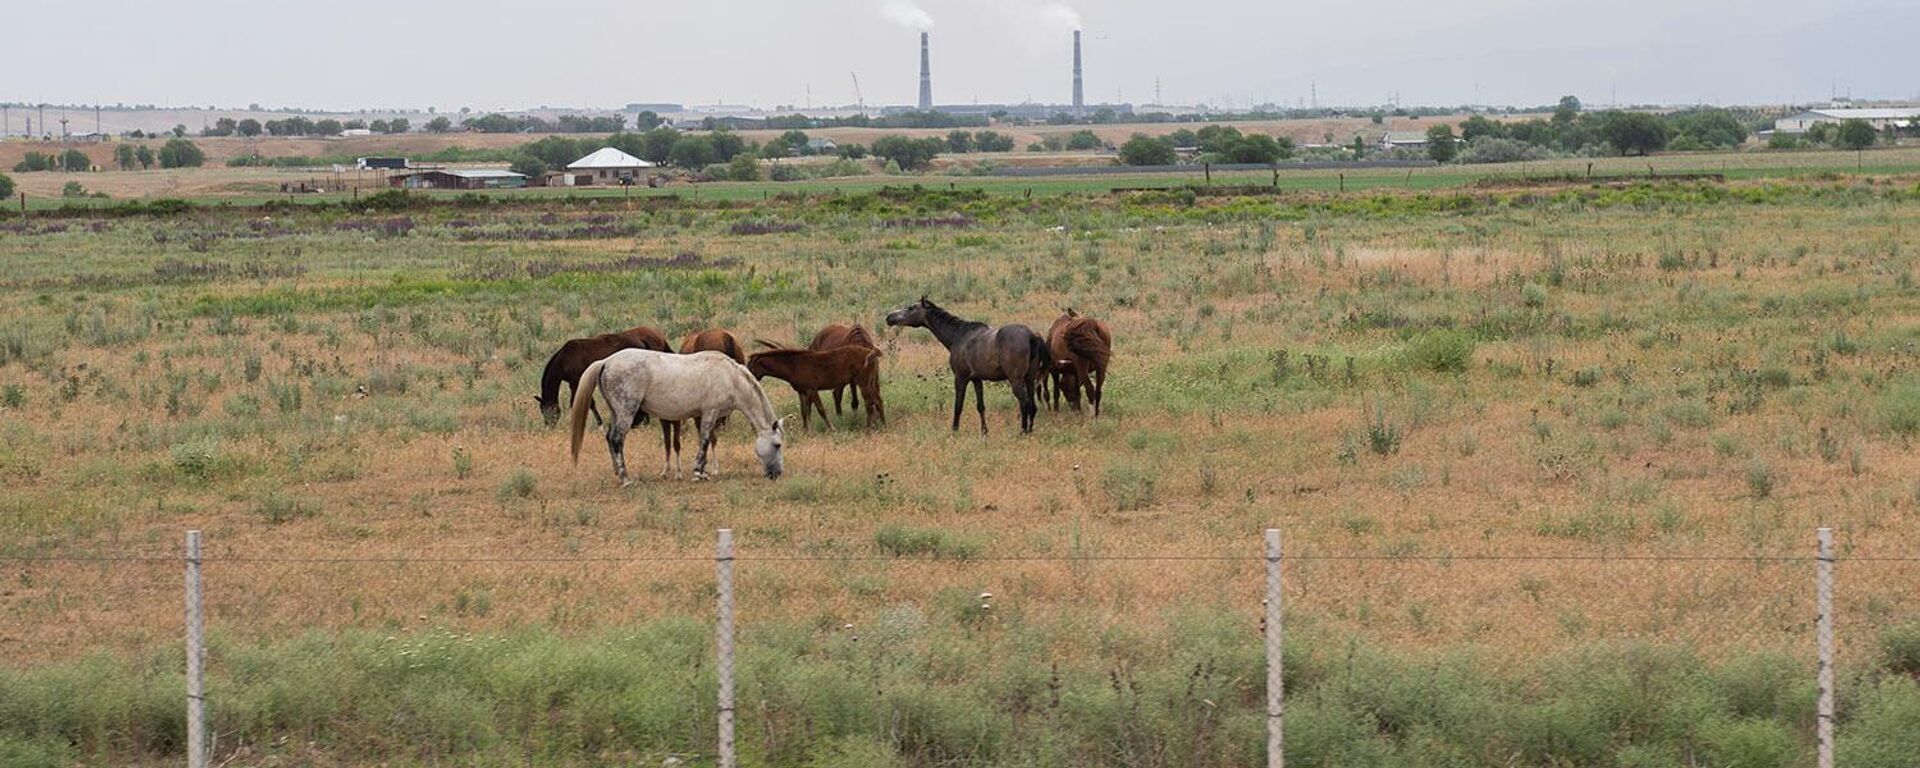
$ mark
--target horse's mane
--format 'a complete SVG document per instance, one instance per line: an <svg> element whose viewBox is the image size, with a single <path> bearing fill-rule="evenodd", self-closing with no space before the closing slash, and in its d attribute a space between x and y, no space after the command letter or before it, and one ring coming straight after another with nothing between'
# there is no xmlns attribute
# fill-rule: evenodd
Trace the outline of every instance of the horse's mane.
<svg viewBox="0 0 1920 768"><path fill-rule="evenodd" d="M922 299L928 315L944 324L965 328L983 328L988 327L986 323L962 319L946 310L929 300Z"/></svg>

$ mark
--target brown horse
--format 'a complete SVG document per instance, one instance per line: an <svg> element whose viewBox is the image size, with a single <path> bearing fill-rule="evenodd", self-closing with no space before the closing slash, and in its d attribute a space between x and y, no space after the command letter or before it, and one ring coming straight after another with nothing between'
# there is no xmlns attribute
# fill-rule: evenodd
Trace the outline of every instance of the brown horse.
<svg viewBox="0 0 1920 768"><path fill-rule="evenodd" d="M1048 344L1052 354L1053 391L1050 406L1057 411L1060 398L1064 396L1073 410L1080 411L1080 395L1083 387L1096 417L1100 414L1105 378L1111 357L1112 339L1109 329L1100 321L1079 315L1070 308L1052 324L1048 336Z"/></svg>
<svg viewBox="0 0 1920 768"><path fill-rule="evenodd" d="M822 351L776 348L753 354L746 367L758 379L770 376L788 382L800 399L803 429L810 429L810 411L819 410L828 430L833 430L833 422L826 414L818 393L820 390L851 386L867 395L867 425L870 429L885 421L884 406L879 390L878 363L881 354L878 350L854 346L843 346L832 350Z"/></svg>
<svg viewBox="0 0 1920 768"><path fill-rule="evenodd" d="M815 351L825 351L848 346L877 350L878 347L866 329L858 324L845 325L839 324L830 324L819 331L806 348ZM834 387L833 394L836 417L842 413L842 397L849 387ZM852 387L851 396L851 406L855 408L861 407L859 387Z"/></svg>
<svg viewBox="0 0 1920 768"><path fill-rule="evenodd" d="M982 323L964 320L942 309L924 297L890 313L885 318L889 326L927 327L949 352L949 365L955 376L955 399L952 429L957 431L964 406L967 383L972 383L983 434L987 432L983 388L984 381L1007 381L1019 404L1022 433L1031 433L1038 408L1034 395L1036 384L1047 375L1051 356L1045 341L1025 325L1013 324L993 328Z"/></svg>
<svg viewBox="0 0 1920 768"><path fill-rule="evenodd" d="M548 427L556 424L560 414L559 389L562 383L566 384L570 394L576 393L580 376L593 363L624 349L635 348L667 352L673 351L666 338L657 330L647 327L635 327L625 331L569 340L551 357L542 374L540 394L535 398L544 422ZM589 408L597 423L602 422L596 406L590 402Z"/></svg>

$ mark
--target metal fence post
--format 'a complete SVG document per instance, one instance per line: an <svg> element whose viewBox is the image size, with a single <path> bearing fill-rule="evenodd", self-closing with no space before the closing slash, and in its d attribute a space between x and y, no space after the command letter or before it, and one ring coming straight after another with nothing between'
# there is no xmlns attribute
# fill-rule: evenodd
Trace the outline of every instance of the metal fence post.
<svg viewBox="0 0 1920 768"><path fill-rule="evenodd" d="M1817 562L1817 642L1819 658L1817 672L1817 768L1834 768L1834 743L1833 739L1834 701L1833 575L1834 558L1832 532L1830 528L1822 527L1817 530L1818 551Z"/></svg>
<svg viewBox="0 0 1920 768"><path fill-rule="evenodd" d="M1267 767L1272 768L1284 768L1283 709L1281 546L1279 529L1266 529L1265 534L1266 564L1266 588L1264 633L1267 671Z"/></svg>
<svg viewBox="0 0 1920 768"><path fill-rule="evenodd" d="M717 617L718 691L717 696L718 740L717 751L719 768L735 768L734 734L735 718L734 696L733 547L732 529L719 529L716 560L717 580Z"/></svg>
<svg viewBox="0 0 1920 768"><path fill-rule="evenodd" d="M201 530L191 530L186 533L185 570L186 677L187 751L189 768L208 768L208 747L204 687L204 661L202 580L201 565Z"/></svg>

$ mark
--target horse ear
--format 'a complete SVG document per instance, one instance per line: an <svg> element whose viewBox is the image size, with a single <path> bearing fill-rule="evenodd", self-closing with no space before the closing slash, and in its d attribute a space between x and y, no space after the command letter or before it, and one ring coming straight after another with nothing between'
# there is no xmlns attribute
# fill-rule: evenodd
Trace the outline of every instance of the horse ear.
<svg viewBox="0 0 1920 768"><path fill-rule="evenodd" d="M924 304L929 303L928 294L923 293L919 300L919 303Z"/></svg>

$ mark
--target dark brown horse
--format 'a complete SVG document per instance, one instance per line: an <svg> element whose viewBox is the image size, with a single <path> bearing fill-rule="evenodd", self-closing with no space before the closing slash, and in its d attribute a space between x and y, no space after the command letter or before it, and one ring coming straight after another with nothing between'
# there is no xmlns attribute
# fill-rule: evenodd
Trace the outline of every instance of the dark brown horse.
<svg viewBox="0 0 1920 768"><path fill-rule="evenodd" d="M1063 395L1073 410L1081 410L1080 397L1083 388L1096 418L1100 414L1105 378L1111 357L1112 339L1109 329L1100 321L1079 315L1070 308L1049 328L1048 343L1052 356L1053 391L1050 405L1055 411Z"/></svg>
<svg viewBox="0 0 1920 768"><path fill-rule="evenodd" d="M879 390L878 363L881 353L876 349L853 346L844 346L826 351L775 348L754 354L749 358L748 369L756 378L773 377L788 382L800 399L803 429L810 429L810 412L817 410L830 431L833 427L832 421L827 415L818 393L823 390L850 386L867 395L867 425L870 429L885 421L884 406Z"/></svg>
<svg viewBox="0 0 1920 768"><path fill-rule="evenodd" d="M877 346L866 329L858 324L845 325L839 324L830 324L819 331L806 348L815 351L825 351L850 346L878 350ZM842 413L843 392L847 391L849 387L835 387L832 391L836 417ZM859 387L851 387L851 407L861 408Z"/></svg>
<svg viewBox="0 0 1920 768"><path fill-rule="evenodd" d="M546 426L554 426L560 414L559 390L561 383L566 383L570 396L577 391L579 378L589 365L623 349L636 348L667 352L672 351L665 336L656 330L648 327L635 327L625 331L569 340L551 357L542 374L540 394L535 398ZM597 424L602 421L596 405L590 402L589 407Z"/></svg>
<svg viewBox="0 0 1920 768"><path fill-rule="evenodd" d="M1017 324L993 327L959 318L939 307L923 296L920 300L889 313L885 322L890 326L926 327L949 350L949 365L955 376L955 398L952 429L957 431L964 406L967 384L972 383L983 434L987 432L983 388L984 381L1007 381L1019 404L1021 429L1025 433L1031 432L1038 409L1034 388L1047 374L1051 357L1046 342L1026 326Z"/></svg>

